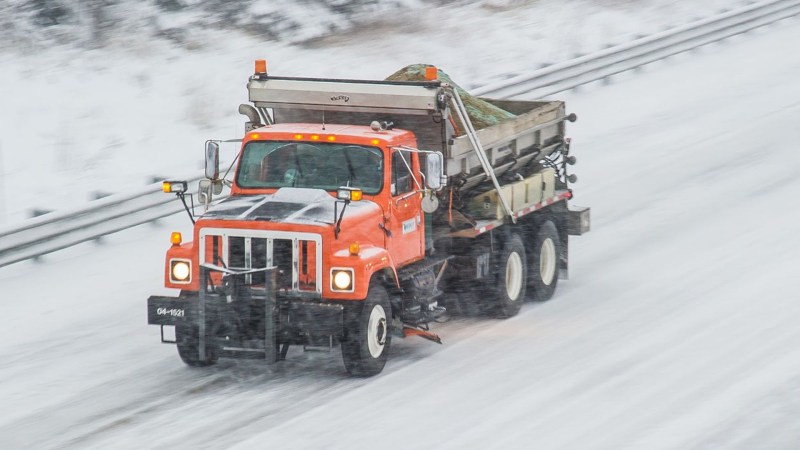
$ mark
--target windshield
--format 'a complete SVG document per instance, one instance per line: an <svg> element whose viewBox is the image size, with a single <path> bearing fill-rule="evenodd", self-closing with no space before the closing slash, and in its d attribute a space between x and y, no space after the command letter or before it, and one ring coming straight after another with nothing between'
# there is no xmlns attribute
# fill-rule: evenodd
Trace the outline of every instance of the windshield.
<svg viewBox="0 0 800 450"><path fill-rule="evenodd" d="M381 191L383 183L383 154L378 148L347 144L263 141L251 141L245 145L236 179L238 186L246 188L269 188L292 187L315 188L333 191L343 186L360 188L366 194L376 194Z"/></svg>

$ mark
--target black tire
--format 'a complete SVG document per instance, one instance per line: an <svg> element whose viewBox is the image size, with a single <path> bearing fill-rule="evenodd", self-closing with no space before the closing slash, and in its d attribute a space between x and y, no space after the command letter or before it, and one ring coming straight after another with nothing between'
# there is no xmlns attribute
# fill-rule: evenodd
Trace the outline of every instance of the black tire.
<svg viewBox="0 0 800 450"><path fill-rule="evenodd" d="M502 251L497 261L495 283L493 295L494 306L496 315L501 318L507 318L515 316L519 311L525 298L528 270L524 243L518 234L514 233L504 242Z"/></svg>
<svg viewBox="0 0 800 450"><path fill-rule="evenodd" d="M542 223L536 233L534 243L530 257L530 270L528 279L532 288L532 300L542 302L549 300L553 295L557 286L559 276L560 266L561 243L557 229L553 222L548 220Z"/></svg>
<svg viewBox="0 0 800 450"><path fill-rule="evenodd" d="M218 349L207 340L206 345L206 357L202 361L199 357L199 327L191 323L178 323L175 328L178 353L183 362L192 367L202 367L214 365L218 361L219 357Z"/></svg>
<svg viewBox="0 0 800 450"><path fill-rule="evenodd" d="M391 320L391 308L388 295L384 287L374 281L370 286L367 298L362 305L353 305L358 311L348 314L349 319L346 323L346 334L342 344L342 354L345 367L351 376L362 377L374 376L382 371L386 363L391 342L390 324Z"/></svg>

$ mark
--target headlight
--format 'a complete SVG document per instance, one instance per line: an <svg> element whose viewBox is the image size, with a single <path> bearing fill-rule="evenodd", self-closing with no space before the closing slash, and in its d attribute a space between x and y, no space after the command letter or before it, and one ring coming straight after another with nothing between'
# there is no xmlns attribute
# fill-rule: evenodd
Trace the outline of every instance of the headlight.
<svg viewBox="0 0 800 450"><path fill-rule="evenodd" d="M352 269L332 269L332 290L337 291L353 291L353 273Z"/></svg>
<svg viewBox="0 0 800 450"><path fill-rule="evenodd" d="M170 281L178 283L186 283L190 282L191 272L191 265L190 261L186 260L170 260Z"/></svg>

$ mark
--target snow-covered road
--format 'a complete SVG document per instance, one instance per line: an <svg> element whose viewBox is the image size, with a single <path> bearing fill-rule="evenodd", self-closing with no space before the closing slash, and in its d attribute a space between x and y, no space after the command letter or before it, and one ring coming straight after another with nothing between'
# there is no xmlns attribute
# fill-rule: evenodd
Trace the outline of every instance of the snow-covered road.
<svg viewBox="0 0 800 450"><path fill-rule="evenodd" d="M800 300L796 288L800 266L800 175L800 53L784 51L786 42L800 42L800 23L796 20L623 75L607 86L592 86L564 96L580 120L571 127L577 163L576 203L592 206L593 232L571 242L571 280L562 283L552 302L526 305L519 316L506 321L459 319L437 328L446 343L440 347L422 340L397 341L384 373L367 381L347 378L338 353L305 353L293 348L287 361L273 368L257 362L224 361L212 369L184 368L172 346L158 345L158 328L146 326L145 297L163 291L161 261L170 230L190 230L183 215L131 230L45 258L0 269L3 297L0 308L0 448L376 448L535 448L539 449L702 448L797 448L800 444Z"/></svg>

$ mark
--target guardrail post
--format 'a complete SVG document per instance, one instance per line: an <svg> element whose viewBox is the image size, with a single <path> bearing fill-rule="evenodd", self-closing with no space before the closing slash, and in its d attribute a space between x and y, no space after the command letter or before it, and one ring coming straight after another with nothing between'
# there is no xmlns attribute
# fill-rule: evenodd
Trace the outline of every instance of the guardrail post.
<svg viewBox="0 0 800 450"><path fill-rule="evenodd" d="M90 193L90 200L98 200L103 198L108 197L113 194L107 192L99 191L94 191Z"/></svg>
<svg viewBox="0 0 800 450"><path fill-rule="evenodd" d="M30 217L33 218L41 216L53 212L53 210L38 208L34 208L30 210Z"/></svg>

